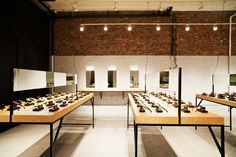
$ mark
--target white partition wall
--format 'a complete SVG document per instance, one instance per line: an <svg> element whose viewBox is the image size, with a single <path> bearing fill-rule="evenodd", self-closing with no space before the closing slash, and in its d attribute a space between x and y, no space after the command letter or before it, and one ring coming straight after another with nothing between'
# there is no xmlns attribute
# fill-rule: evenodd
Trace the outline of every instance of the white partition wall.
<svg viewBox="0 0 236 157"><path fill-rule="evenodd" d="M66 86L67 85L66 78L66 73L64 73L54 72L54 87L62 86Z"/></svg>
<svg viewBox="0 0 236 157"><path fill-rule="evenodd" d="M229 75L227 74L216 74L212 76L214 77L213 78L214 92L217 93L221 93L228 92L229 88Z"/></svg>
<svg viewBox="0 0 236 157"><path fill-rule="evenodd" d="M13 91L17 91L28 90L33 89L46 88L46 71L26 70L28 69L14 69L14 86Z"/></svg>
<svg viewBox="0 0 236 157"><path fill-rule="evenodd" d="M75 73L74 69L77 69L76 73L78 74L78 89L82 89L86 87L86 67L90 66L94 67L95 72L95 76L96 88L101 89L106 89L107 75L108 66L112 65L116 67L117 75L117 90L127 88L129 88L130 84L130 66L135 66L139 67L139 85L140 89L144 89L145 83L144 79L145 73L145 67L147 64L147 72L146 70L147 78L147 82L146 86L148 91L159 91L159 72L166 69L167 70L169 69L170 61L170 56L104 56L76 56L74 60L74 56L55 56L55 71L62 71L68 73ZM219 56L219 61L217 56L177 56L177 63L179 67L182 67L182 96L183 100L188 101L194 102L196 93L200 93L205 92L209 93L212 89L212 74L227 74L228 60L228 56ZM104 99L106 99L104 95Z"/></svg>

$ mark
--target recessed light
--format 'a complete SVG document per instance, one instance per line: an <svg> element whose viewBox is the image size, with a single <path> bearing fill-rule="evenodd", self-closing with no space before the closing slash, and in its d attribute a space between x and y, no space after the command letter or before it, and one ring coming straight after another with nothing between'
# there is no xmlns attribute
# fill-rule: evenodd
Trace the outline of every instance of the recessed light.
<svg viewBox="0 0 236 157"><path fill-rule="evenodd" d="M104 31L108 31L108 29L107 25L104 25Z"/></svg>
<svg viewBox="0 0 236 157"><path fill-rule="evenodd" d="M83 32L84 30L84 26L82 24L80 27L80 31Z"/></svg>
<svg viewBox="0 0 236 157"><path fill-rule="evenodd" d="M213 25L213 31L217 31L218 29L217 25Z"/></svg>
<svg viewBox="0 0 236 157"><path fill-rule="evenodd" d="M156 27L156 31L160 31L161 28L160 25L157 25Z"/></svg>
<svg viewBox="0 0 236 157"><path fill-rule="evenodd" d="M190 31L190 26L188 25L185 26L185 31Z"/></svg>
<svg viewBox="0 0 236 157"><path fill-rule="evenodd" d="M130 24L127 29L129 30L127 31L132 31L132 26Z"/></svg>

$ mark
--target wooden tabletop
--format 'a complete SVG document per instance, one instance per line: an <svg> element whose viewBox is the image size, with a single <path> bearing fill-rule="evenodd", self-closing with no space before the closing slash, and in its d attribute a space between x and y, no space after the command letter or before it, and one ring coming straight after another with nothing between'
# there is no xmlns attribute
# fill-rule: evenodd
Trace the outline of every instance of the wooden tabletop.
<svg viewBox="0 0 236 157"><path fill-rule="evenodd" d="M83 88L85 89L81 89L78 91L87 92L144 92L144 90L139 88L129 88L125 89L117 88L106 88L102 89L92 88Z"/></svg>
<svg viewBox="0 0 236 157"><path fill-rule="evenodd" d="M18 111L14 111L14 115L12 117L12 122L31 123L52 123L56 121L62 117L66 115L75 109L83 104L87 101L94 97L94 95L95 94L91 93L87 95L72 103L71 103L64 107L60 107L59 110L58 110L54 112L49 112L48 109L44 109L40 111L32 111L33 107L32 106L25 108L27 109L22 109ZM9 122L9 111L3 111L1 112L0 113L0 122Z"/></svg>
<svg viewBox="0 0 236 157"><path fill-rule="evenodd" d="M178 124L178 109L174 107L170 104L167 104L167 102L164 102L160 99L153 96L151 99L158 103L165 108L168 112L167 113L164 109L162 113L158 113L154 110L156 109L144 101L146 106L150 108L152 112L148 111L150 110L145 109L145 112L139 112L139 109L135 103L135 102L131 94L128 95L129 99L129 102L132 109L133 113L134 120L136 124L171 124ZM213 113L202 113L195 110L197 109L190 108L188 109L192 112L188 113L185 113L181 111L181 124L192 125L223 125L224 123L224 118Z"/></svg>
<svg viewBox="0 0 236 157"><path fill-rule="evenodd" d="M226 99L222 99L215 97L211 97L207 95L196 94L196 98L202 99L205 100L216 103L229 106L234 107L236 107L236 101L231 101Z"/></svg>

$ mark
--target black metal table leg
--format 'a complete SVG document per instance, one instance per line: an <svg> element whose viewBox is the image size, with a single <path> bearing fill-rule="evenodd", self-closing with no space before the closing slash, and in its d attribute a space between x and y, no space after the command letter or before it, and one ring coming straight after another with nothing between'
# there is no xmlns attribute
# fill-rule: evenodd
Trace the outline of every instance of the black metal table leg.
<svg viewBox="0 0 236 157"><path fill-rule="evenodd" d="M101 100L103 96L102 94L102 91L100 91L99 93L100 95Z"/></svg>
<svg viewBox="0 0 236 157"><path fill-rule="evenodd" d="M94 96L91 100L92 110L92 123L94 129L94 122L95 124L94 115Z"/></svg>
<svg viewBox="0 0 236 157"><path fill-rule="evenodd" d="M50 157L53 157L53 125L51 122L50 127Z"/></svg>
<svg viewBox="0 0 236 157"><path fill-rule="evenodd" d="M230 111L230 131L232 131L232 107L229 107Z"/></svg>
<svg viewBox="0 0 236 157"><path fill-rule="evenodd" d="M134 121L134 134L135 138L134 136L135 140L135 157L139 156L138 155L138 146L137 148L138 144L138 126Z"/></svg>
<svg viewBox="0 0 236 157"><path fill-rule="evenodd" d="M220 125L221 133L221 144L219 144L219 143L211 127L212 126L208 126L210 132L217 147L221 155L221 157L225 157L225 150L224 135L224 125L222 125L221 127Z"/></svg>
<svg viewBox="0 0 236 157"><path fill-rule="evenodd" d="M195 97L195 107L197 107L197 97Z"/></svg>
<svg viewBox="0 0 236 157"><path fill-rule="evenodd" d="M60 122L58 126L56 134L54 139L53 146L55 146L57 138L59 134L60 129L64 118L63 116L60 120Z"/></svg>
<svg viewBox="0 0 236 157"><path fill-rule="evenodd" d="M128 99L127 108L127 128L129 128L129 101Z"/></svg>
<svg viewBox="0 0 236 157"><path fill-rule="evenodd" d="M221 157L225 157L225 143L224 140L225 142L224 131L224 126L221 126Z"/></svg>
<svg viewBox="0 0 236 157"><path fill-rule="evenodd" d="M197 107L199 107L203 100L202 98L199 103L198 102Z"/></svg>

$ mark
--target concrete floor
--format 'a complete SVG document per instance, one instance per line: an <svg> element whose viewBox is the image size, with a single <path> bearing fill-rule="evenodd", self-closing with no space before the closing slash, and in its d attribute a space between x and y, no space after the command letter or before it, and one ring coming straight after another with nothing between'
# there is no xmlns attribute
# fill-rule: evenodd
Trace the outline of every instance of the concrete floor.
<svg viewBox="0 0 236 157"><path fill-rule="evenodd" d="M95 128L88 126L63 126L54 149L54 156L57 157L134 157L134 140L133 127L127 129L126 122L127 106L95 106ZM201 156L212 157L219 157L220 155L207 127L199 127L196 131L194 127L162 127L164 128L147 126L139 128L138 153L138 157L197 157ZM39 156L44 157L48 157L49 155L47 148L49 147L49 125L20 125L0 134L0 157L35 157ZM225 128L225 143L226 157L235 157L236 151L236 110L233 108L233 130L229 132L229 128ZM66 121L79 123L86 122L84 123L91 122L91 106L82 106L66 117ZM229 115L228 108L224 106L208 104L210 105L205 105L209 111L225 117L225 125L229 124ZM219 140L220 133L218 128L213 128L214 131ZM57 122L54 126L56 132Z"/></svg>
<svg viewBox="0 0 236 157"><path fill-rule="evenodd" d="M95 106L95 116L96 120L94 129L90 126L63 126L54 151L55 157L130 157L134 157L134 141L133 128L131 127L127 130L126 121L126 117L127 111L125 106ZM198 156L216 157L221 156L209 132L208 128L204 127L200 127L196 130L192 127L163 127L161 130L160 127L146 127L146 126L139 129L138 157L177 157L175 156L183 157L200 157ZM230 131L227 127L225 130L225 137L226 157L235 157L236 151L236 115L234 110L233 116L234 115L233 119L234 125L233 131ZM91 106L83 106L68 116L67 119L68 122L89 122L91 113ZM217 112L223 116L228 117L228 112L227 107L217 105L219 106L209 106L208 109ZM218 128L213 128L214 131L217 137L220 137L220 133ZM41 157L49 156L47 151ZM228 124L228 118L224 119Z"/></svg>

